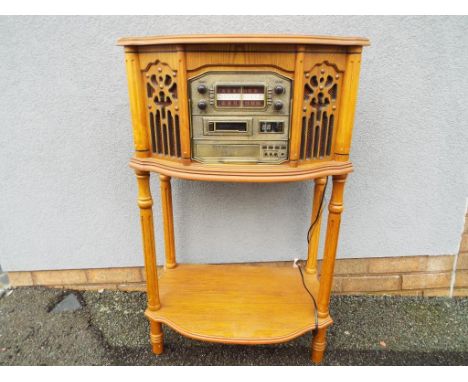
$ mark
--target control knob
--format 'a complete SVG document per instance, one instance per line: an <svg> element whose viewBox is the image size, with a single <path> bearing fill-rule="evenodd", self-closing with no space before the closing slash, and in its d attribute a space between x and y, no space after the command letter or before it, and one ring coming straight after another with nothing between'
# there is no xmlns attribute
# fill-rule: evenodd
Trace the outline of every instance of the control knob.
<svg viewBox="0 0 468 382"><path fill-rule="evenodd" d="M207 89L206 85L202 84L200 84L199 86L198 84L197 91L201 94L205 94L207 90Z"/></svg>
<svg viewBox="0 0 468 382"><path fill-rule="evenodd" d="M199 109L204 110L207 108L207 102L204 100L200 100L197 105Z"/></svg>
<svg viewBox="0 0 468 382"><path fill-rule="evenodd" d="M275 94L279 95L284 93L285 90L283 86L282 85L278 85L274 87L274 90Z"/></svg>
<svg viewBox="0 0 468 382"><path fill-rule="evenodd" d="M273 106L275 110L281 110L283 107L283 102L279 100L275 100L277 101L274 101Z"/></svg>

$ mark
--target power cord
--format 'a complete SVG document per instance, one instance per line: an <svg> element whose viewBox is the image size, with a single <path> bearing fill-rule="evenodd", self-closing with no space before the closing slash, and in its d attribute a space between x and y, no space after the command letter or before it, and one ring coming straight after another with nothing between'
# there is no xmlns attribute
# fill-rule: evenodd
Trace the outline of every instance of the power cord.
<svg viewBox="0 0 468 382"><path fill-rule="evenodd" d="M312 299L314 307L315 331L318 329L318 307L315 298L311 292L306 285L303 273L300 262L304 260L294 259L294 265L296 265L300 273L302 283L307 292ZM321 199L319 208L316 216L310 226L307 233L307 242L310 243L310 235L313 228L321 215L323 207L326 190L328 183L328 177L327 177L323 192Z"/></svg>
<svg viewBox="0 0 468 382"><path fill-rule="evenodd" d="M301 266L299 263L299 260L295 259L294 264L298 266L297 267L299 270L301 277L302 283L304 287L312 299L314 307L314 313L315 327L314 331L318 329L318 307L315 299L313 295L308 288L305 282L305 281Z"/></svg>
<svg viewBox="0 0 468 382"><path fill-rule="evenodd" d="M320 203L320 206L316 216L310 226L307 233L307 241L309 244L310 240L310 235L313 228L317 222L322 212L324 199L328 183L328 176L326 180Z"/></svg>

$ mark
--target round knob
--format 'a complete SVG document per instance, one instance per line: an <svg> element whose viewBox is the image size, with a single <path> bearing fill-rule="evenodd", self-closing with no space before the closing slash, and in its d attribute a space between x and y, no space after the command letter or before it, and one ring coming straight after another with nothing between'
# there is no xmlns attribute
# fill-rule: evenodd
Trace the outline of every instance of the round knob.
<svg viewBox="0 0 468 382"><path fill-rule="evenodd" d="M207 108L207 102L204 100L200 100L197 105L199 109L204 110Z"/></svg>
<svg viewBox="0 0 468 382"><path fill-rule="evenodd" d="M199 93L204 94L206 93L207 89L206 85L202 84L200 84L199 86L198 84L197 90Z"/></svg>
<svg viewBox="0 0 468 382"><path fill-rule="evenodd" d="M283 102L279 100L275 101L274 100L273 106L275 110L281 110L283 107Z"/></svg>
<svg viewBox="0 0 468 382"><path fill-rule="evenodd" d="M284 93L285 90L283 86L282 85L278 85L276 86L275 86L274 90L275 94L279 95Z"/></svg>

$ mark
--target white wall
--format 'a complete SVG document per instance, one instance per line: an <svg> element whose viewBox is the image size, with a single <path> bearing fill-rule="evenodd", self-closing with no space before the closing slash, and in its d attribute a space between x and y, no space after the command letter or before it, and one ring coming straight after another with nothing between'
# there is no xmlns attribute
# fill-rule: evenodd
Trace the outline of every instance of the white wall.
<svg viewBox="0 0 468 382"><path fill-rule="evenodd" d="M0 186L0 263L6 271L127 266L143 264L134 175L127 165L133 146L122 48L115 45L117 37L132 35L200 33L282 33L356 35L370 38L373 45L364 51L352 153L355 171L348 180L338 257L362 257L448 254L457 252L468 190L467 84L468 54L468 23L466 17L173 17L0 17L0 30L2 57L0 61ZM311 182L275 185L199 183L173 180L177 256L181 262L229 262L283 260L305 256L312 189ZM164 259L158 183L153 181L158 258Z"/></svg>

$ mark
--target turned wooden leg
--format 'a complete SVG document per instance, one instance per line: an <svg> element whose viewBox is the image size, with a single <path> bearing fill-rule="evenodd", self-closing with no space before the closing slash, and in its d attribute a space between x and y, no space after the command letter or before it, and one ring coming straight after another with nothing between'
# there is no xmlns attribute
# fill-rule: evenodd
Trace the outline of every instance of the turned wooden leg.
<svg viewBox="0 0 468 382"><path fill-rule="evenodd" d="M162 354L164 349L163 340L163 336L162 327L161 323L157 322L150 321L150 338L152 346L152 350L154 354L158 355Z"/></svg>
<svg viewBox="0 0 468 382"><path fill-rule="evenodd" d="M322 216L321 201L322 203L327 177L322 177L315 180L313 203L311 218L311 225L314 224L310 232L310 237L308 245L308 256L305 271L310 274L317 274L317 259L321 226Z"/></svg>
<svg viewBox="0 0 468 382"><path fill-rule="evenodd" d="M153 202L150 190L149 177L149 172L136 171L138 186L138 203L140 210L144 256L147 285L147 306L149 311L155 311L161 308L159 296L156 256L152 207ZM159 323L150 322L150 338L153 345L153 350L156 354L160 354L163 348L161 324Z"/></svg>
<svg viewBox="0 0 468 382"><path fill-rule="evenodd" d="M171 180L170 176L160 175L161 200L163 215L165 248L166 268L176 268L175 252L174 233L173 218L172 197Z"/></svg>
<svg viewBox="0 0 468 382"><path fill-rule="evenodd" d="M335 175L333 178L333 186L331 198L329 205L329 211L325 244L320 280L318 299L318 314L319 318L326 318L329 314L329 305L333 276L336 253L341 219L341 215L343 208L343 197L346 175ZM319 364L322 360L326 344L326 328L320 328L315 335L312 347L312 361Z"/></svg>
<svg viewBox="0 0 468 382"><path fill-rule="evenodd" d="M318 329L316 333L314 334L312 342L312 362L315 364L319 364L322 362L326 345L326 334L327 328L321 328L323 329Z"/></svg>

